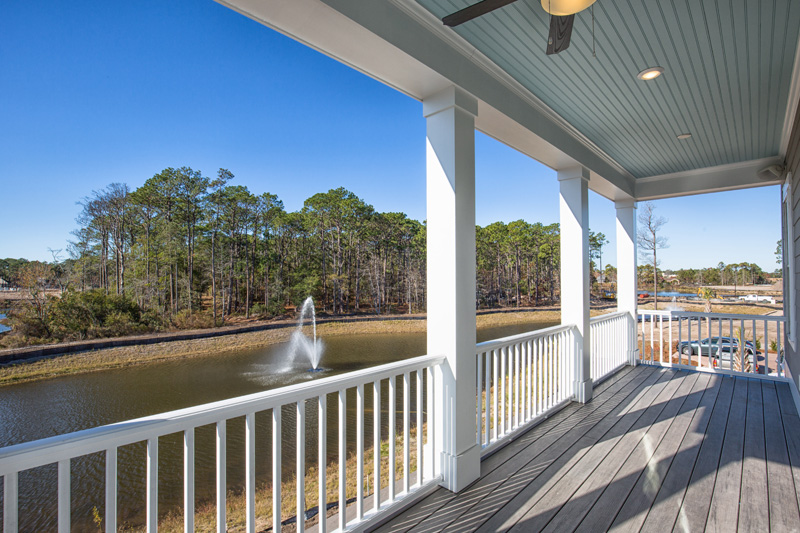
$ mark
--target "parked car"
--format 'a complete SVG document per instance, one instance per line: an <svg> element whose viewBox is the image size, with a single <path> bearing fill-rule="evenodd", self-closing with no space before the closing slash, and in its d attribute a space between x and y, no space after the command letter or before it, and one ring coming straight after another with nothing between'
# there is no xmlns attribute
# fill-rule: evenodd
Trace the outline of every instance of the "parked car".
<svg viewBox="0 0 800 533"><path fill-rule="evenodd" d="M762 302L766 303L775 304L775 298L771 296L766 296L754 294L748 294L750 295L740 296L739 300L743 301L752 302Z"/></svg>
<svg viewBox="0 0 800 533"><path fill-rule="evenodd" d="M696 340L680 341L677 346L678 351L684 355L690 356L698 354L708 356L715 368L730 368L732 354L738 353L738 339L730 337L713 337ZM758 361L763 360L752 341L745 341L745 350L746 362L758 364ZM761 372L763 369L763 365L759 365L756 372Z"/></svg>

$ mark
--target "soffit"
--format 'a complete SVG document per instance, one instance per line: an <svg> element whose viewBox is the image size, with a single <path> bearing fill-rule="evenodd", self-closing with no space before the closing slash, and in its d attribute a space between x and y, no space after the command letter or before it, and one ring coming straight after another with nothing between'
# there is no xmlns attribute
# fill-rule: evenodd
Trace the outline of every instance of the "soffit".
<svg viewBox="0 0 800 533"><path fill-rule="evenodd" d="M550 20L537 0L522 0L452 29L638 179L778 156L786 139L785 125L800 24L800 3L789 0L753 1L597 0L594 9L594 57L591 9L577 14L569 50L549 57L544 52ZM471 0L416 0L438 18L475 2ZM652 66L662 66L666 74L647 83L636 79L637 72ZM677 140L676 135L686 132L693 134L690 140Z"/></svg>

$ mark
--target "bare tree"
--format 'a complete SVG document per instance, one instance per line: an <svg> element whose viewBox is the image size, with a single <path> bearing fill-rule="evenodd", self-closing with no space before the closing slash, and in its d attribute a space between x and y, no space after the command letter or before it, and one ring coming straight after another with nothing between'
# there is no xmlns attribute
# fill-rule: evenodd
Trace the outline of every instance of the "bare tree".
<svg viewBox="0 0 800 533"><path fill-rule="evenodd" d="M666 218L655 215L655 205L651 202L646 202L640 210L638 218L639 225L637 239L640 250L641 258L648 264L652 265L653 271L654 295L654 308L657 309L658 298L657 277L657 269L659 262L657 255L657 251L668 247L667 238L660 234L662 228L668 221Z"/></svg>

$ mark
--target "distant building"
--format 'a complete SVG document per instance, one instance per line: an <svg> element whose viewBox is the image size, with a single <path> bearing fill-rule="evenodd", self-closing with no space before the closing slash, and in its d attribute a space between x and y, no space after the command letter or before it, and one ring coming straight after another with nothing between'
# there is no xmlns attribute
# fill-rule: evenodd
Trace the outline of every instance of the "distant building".
<svg viewBox="0 0 800 533"><path fill-rule="evenodd" d="M0 278L0 291L5 291L10 290L10 285L7 281L2 278Z"/></svg>

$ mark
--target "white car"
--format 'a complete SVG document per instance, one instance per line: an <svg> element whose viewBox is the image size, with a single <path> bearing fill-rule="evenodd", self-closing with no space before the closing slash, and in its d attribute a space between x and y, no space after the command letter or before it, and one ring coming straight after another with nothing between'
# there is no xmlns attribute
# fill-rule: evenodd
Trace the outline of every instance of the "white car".
<svg viewBox="0 0 800 533"><path fill-rule="evenodd" d="M763 296L755 294L750 294L748 295L739 297L739 300L751 302L763 302L773 304L775 304L775 299L771 296Z"/></svg>

